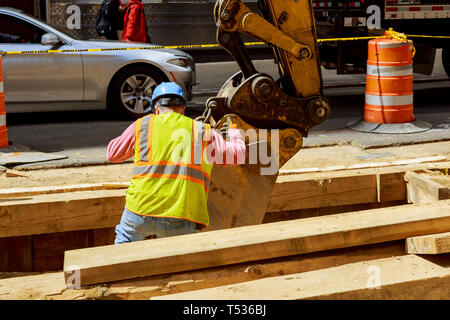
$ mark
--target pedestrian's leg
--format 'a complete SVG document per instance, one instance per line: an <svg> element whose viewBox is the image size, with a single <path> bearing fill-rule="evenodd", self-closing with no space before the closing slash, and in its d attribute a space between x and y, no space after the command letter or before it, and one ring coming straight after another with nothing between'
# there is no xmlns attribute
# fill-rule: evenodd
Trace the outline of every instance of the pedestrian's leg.
<svg viewBox="0 0 450 320"><path fill-rule="evenodd" d="M161 217L156 219L156 233L157 238L162 238L172 236L182 235L187 234L191 234L196 232L196 223L192 222L188 220L176 218L165 218Z"/></svg>
<svg viewBox="0 0 450 320"><path fill-rule="evenodd" d="M147 235L146 221L146 217L138 215L134 213L129 211L125 207L120 223L115 227L116 235L115 244L144 240Z"/></svg>

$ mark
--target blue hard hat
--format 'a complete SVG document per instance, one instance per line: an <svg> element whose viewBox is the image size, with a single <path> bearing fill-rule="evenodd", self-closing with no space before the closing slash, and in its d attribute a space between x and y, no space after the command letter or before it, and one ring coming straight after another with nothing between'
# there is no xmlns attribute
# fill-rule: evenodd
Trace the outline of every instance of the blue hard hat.
<svg viewBox="0 0 450 320"><path fill-rule="evenodd" d="M184 93L182 89L179 85L174 82L163 82L156 87L153 92L152 97L151 103L151 107L154 108L154 105L157 100L163 97L169 97L173 96L182 98L185 104L186 105L187 105L187 101L185 97Z"/></svg>

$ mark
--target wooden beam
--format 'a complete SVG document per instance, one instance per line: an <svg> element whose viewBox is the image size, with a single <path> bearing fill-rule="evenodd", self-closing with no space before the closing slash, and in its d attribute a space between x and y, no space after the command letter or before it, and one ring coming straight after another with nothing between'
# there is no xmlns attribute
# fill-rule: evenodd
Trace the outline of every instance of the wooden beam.
<svg viewBox="0 0 450 320"><path fill-rule="evenodd" d="M60 295L66 288L63 272L56 272L54 273L50 273L26 276L6 278L0 280L0 300L39 300L56 295ZM13 290L18 290L14 292Z"/></svg>
<svg viewBox="0 0 450 320"><path fill-rule="evenodd" d="M189 270L193 270L231 264L335 249L402 239L409 237L450 231L450 199L428 204L408 205L310 218L223 230L115 245L69 251L65 253L64 269L66 278L77 272L81 279L81 285L86 285Z"/></svg>
<svg viewBox="0 0 450 320"><path fill-rule="evenodd" d="M17 198L5 199L0 202L0 238L18 236L60 232L101 228L112 227L118 224L125 204L124 190L105 190L101 191L90 191L76 192L65 194L53 194L43 195L27 198Z"/></svg>
<svg viewBox="0 0 450 320"><path fill-rule="evenodd" d="M13 271L20 272L29 272L33 271L33 249L32 236L20 236L22 237L0 238L0 272L9 272Z"/></svg>
<svg viewBox="0 0 450 320"><path fill-rule="evenodd" d="M412 164L428 163L437 162L444 162L447 160L446 156L440 155L439 156L425 157L419 158L398 160L389 162L358 163L353 164L348 166L341 165L337 166L333 166L322 168L313 167L311 168L286 169L282 169L278 172L281 176L297 174L315 172L319 172L343 170L360 169L376 168L383 167L398 166Z"/></svg>
<svg viewBox="0 0 450 320"><path fill-rule="evenodd" d="M337 267L290 275L268 278L237 284L151 298L155 300L177 300L181 299L192 300L266 300L333 299L427 299L446 300L450 299L450 261L448 257L437 260L430 260L414 255L372 260L348 264Z"/></svg>
<svg viewBox="0 0 450 320"><path fill-rule="evenodd" d="M317 180L301 180L277 183L274 188L271 197L267 210L269 212L289 211L293 210L333 206L363 203L377 202L377 187L375 175L365 175L363 176L355 176Z"/></svg>
<svg viewBox="0 0 450 320"><path fill-rule="evenodd" d="M410 237L406 239L406 252L413 254L439 254L450 253L450 231L445 233L435 234L423 236L414 237Z"/></svg>
<svg viewBox="0 0 450 320"><path fill-rule="evenodd" d="M424 203L446 199L450 199L450 187L447 186L440 183L439 179L430 175L422 173L410 172L406 172L405 177L404 177L407 182L407 189L408 201L411 203ZM450 186L450 178L447 176L440 179L444 184L444 178Z"/></svg>
<svg viewBox="0 0 450 320"><path fill-rule="evenodd" d="M73 231L57 233L34 235L32 236L33 240L33 271L39 272L58 271L62 270L64 258L64 253L66 250L70 250L88 247L88 230L82 230L80 231Z"/></svg>
<svg viewBox="0 0 450 320"><path fill-rule="evenodd" d="M96 228L113 227L120 221L120 217L125 201L126 183L101 183L94 184L71 186L13 189L9 190L0 190L0 221L0 238L7 237L37 234L91 229ZM266 212L281 212L297 210L340 206L369 203L400 201L406 199L406 190L403 174L405 167L368 169L298 175L286 177L279 177ZM447 162L440 165L447 168ZM420 168L415 166L406 168Z"/></svg>
<svg viewBox="0 0 450 320"><path fill-rule="evenodd" d="M328 207L366 203L378 203L406 200L406 189L405 182L403 177L405 168L388 168L354 171L356 170L328 173L319 173L299 175L287 177L279 177L278 181L273 190L268 207L267 212L280 212L307 209Z"/></svg>
<svg viewBox="0 0 450 320"><path fill-rule="evenodd" d="M381 258L404 255L404 241L398 240L390 242L362 246L294 256L290 257L272 259L192 271L141 278L109 283L96 286L89 286L78 289L66 289L58 280L50 291L46 286L44 291L34 287L35 299L104 299L147 300L152 297L209 288L276 276L304 272L338 266L350 263ZM34 278L28 277L5 281L0 280L0 300L21 299L26 295ZM47 278L40 275L39 279L43 282L51 282L55 280L54 275L50 274ZM61 292L56 294L57 289Z"/></svg>
<svg viewBox="0 0 450 320"><path fill-rule="evenodd" d="M110 182L108 183L82 184L77 185L55 186L34 187L24 188L14 188L0 189L0 199L12 198L23 197L31 197L46 194L65 193L81 191L107 190L124 189L128 188L130 182Z"/></svg>

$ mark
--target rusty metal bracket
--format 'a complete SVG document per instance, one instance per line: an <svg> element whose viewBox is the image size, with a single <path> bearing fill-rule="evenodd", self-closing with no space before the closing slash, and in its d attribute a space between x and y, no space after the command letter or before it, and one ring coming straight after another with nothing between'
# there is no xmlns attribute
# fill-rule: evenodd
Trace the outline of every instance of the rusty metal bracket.
<svg viewBox="0 0 450 320"><path fill-rule="evenodd" d="M324 98L320 96L314 96L306 98L297 98L289 95L279 88L275 82L269 75L258 73L244 79L243 74L238 72L229 79L223 86L216 97L209 98L206 104L207 108L211 108L212 117L216 120L221 118L226 114L233 113L241 117L251 124L260 128L295 128L300 131L302 135L306 137L311 127L320 123L326 119L330 111L328 101Z"/></svg>

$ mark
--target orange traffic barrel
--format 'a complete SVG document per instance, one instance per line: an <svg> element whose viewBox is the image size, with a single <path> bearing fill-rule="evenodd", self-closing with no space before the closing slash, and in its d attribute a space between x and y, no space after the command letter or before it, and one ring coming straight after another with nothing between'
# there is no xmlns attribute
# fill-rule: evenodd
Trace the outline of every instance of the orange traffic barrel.
<svg viewBox="0 0 450 320"><path fill-rule="evenodd" d="M386 124L414 122L413 105L413 44L411 40L402 41L392 38L379 38L369 41L368 48L365 101L364 120L371 123L382 123Z"/></svg>
<svg viewBox="0 0 450 320"><path fill-rule="evenodd" d="M3 81L1 65L2 64L1 57L0 55L0 148L5 148L9 146L8 142L8 138L6 124L6 118L5 99Z"/></svg>

